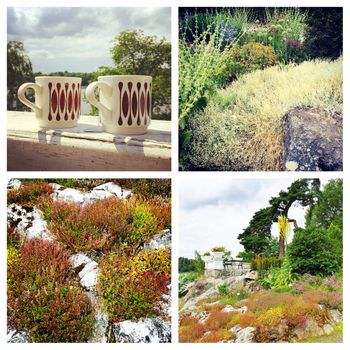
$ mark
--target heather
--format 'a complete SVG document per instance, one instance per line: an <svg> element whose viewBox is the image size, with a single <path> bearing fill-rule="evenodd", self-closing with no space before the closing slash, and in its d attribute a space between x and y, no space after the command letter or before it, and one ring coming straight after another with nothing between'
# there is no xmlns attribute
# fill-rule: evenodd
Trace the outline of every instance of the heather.
<svg viewBox="0 0 350 350"><path fill-rule="evenodd" d="M315 178L303 178L288 182L289 186L278 191L272 185L273 191L267 205L250 214L246 226L236 237L232 244L236 248L239 242L244 249L239 252L217 245L202 252L195 251L193 259L182 257L178 260L180 274L179 283L179 342L269 343L278 342L327 342L332 339L342 342L343 299L343 180L335 178L325 181ZM257 184L251 181L240 181L239 191L245 191L245 198L260 198L252 194ZM217 226L214 241L222 242L225 235ZM216 213L227 209L220 203L216 209L212 203L211 210ZM207 192L203 202L206 207L208 202ZM304 216L304 223L300 224L301 220L298 212ZM249 204L245 204L244 210L249 210ZM232 199L233 208L238 201ZM270 183L259 181L259 185ZM196 205L196 211L200 209L200 204ZM213 224L208 219L205 224ZM194 222L190 222L190 227L194 227ZM253 190L246 189L245 184ZM292 209L298 206L298 210Z"/></svg>
<svg viewBox="0 0 350 350"><path fill-rule="evenodd" d="M117 334L113 327L124 321L151 323L150 336L156 327L162 327L161 342L170 340L169 298L171 278L170 230L171 226L171 193L170 180L135 179L129 182L125 179L108 179L108 186L96 187L107 183L85 179L62 179L60 186L50 178L50 186L45 178L36 182L34 178L23 182L13 181L17 188L8 189L7 257L8 335L23 337L19 342L24 342L28 338L33 342L61 343L92 342L116 342ZM138 184L140 191L130 192L128 185ZM128 196L121 189L127 190Z"/></svg>

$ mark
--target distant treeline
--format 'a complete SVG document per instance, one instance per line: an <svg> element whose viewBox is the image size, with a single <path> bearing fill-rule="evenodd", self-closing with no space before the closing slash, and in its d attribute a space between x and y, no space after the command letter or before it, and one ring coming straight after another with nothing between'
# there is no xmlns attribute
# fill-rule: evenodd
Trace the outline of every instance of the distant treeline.
<svg viewBox="0 0 350 350"><path fill-rule="evenodd" d="M61 76L78 77L82 79L82 86L86 86L93 81L94 77L94 73L71 72L66 71L62 72L53 72L49 73L35 72L34 75L35 77L40 76Z"/></svg>

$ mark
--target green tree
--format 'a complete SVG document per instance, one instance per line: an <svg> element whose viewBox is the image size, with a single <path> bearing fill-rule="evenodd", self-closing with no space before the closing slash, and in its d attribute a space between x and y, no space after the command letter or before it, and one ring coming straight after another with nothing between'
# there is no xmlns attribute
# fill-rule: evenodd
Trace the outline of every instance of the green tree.
<svg viewBox="0 0 350 350"><path fill-rule="evenodd" d="M200 255L197 250L196 252L195 250L195 257L194 262L195 270L198 274L199 275L203 275L205 270L205 264Z"/></svg>
<svg viewBox="0 0 350 350"><path fill-rule="evenodd" d="M272 197L269 202L270 206L259 210L254 215L247 228L242 233L237 236L240 242L244 247L247 252L252 252L257 255L265 252L269 246L271 238L271 226L274 222L278 222L278 217L282 215L288 218L288 221L294 223L295 228L297 225L296 220L288 216L289 210L293 204L298 204L302 206L310 206L310 214L311 216L313 206L316 202L320 194L319 187L321 182L317 179L300 179L295 181L288 187L286 191L280 191L277 197ZM279 256L284 256L285 248L285 240L282 235L279 238Z"/></svg>
<svg viewBox="0 0 350 350"><path fill-rule="evenodd" d="M193 259L189 259L185 257L179 257L178 265L179 273L196 271L196 269L195 264Z"/></svg>
<svg viewBox="0 0 350 350"><path fill-rule="evenodd" d="M145 35L142 30L122 31L114 40L111 50L112 57L115 67L100 67L98 73L109 74L123 74L146 75L152 76L153 96L153 105L155 109L165 106L169 106L171 102L171 44L164 38L159 38L152 36Z"/></svg>
<svg viewBox="0 0 350 350"><path fill-rule="evenodd" d="M341 266L339 263L339 256L336 256L337 248L335 240L334 240L326 229L317 227L315 225L311 225L304 229L300 228L296 230L293 240L288 247L288 255L293 272L301 274L307 273L315 275L327 276L339 271Z"/></svg>
<svg viewBox="0 0 350 350"><path fill-rule="evenodd" d="M17 91L20 85L24 83L33 81L34 77L32 68L32 64L28 55L26 54L23 43L19 41L9 41L7 44L7 110L27 110L27 108L22 104L18 102L17 95Z"/></svg>

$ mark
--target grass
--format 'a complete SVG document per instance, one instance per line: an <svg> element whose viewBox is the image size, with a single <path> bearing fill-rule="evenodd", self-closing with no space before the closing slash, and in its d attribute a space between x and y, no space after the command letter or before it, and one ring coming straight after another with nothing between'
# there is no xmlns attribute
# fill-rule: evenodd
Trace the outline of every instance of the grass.
<svg viewBox="0 0 350 350"><path fill-rule="evenodd" d="M211 97L207 107L202 113L198 113L190 120L191 140L188 150L188 158L193 169L214 170L280 170L283 154L282 117L293 107L306 107L319 108L332 113L342 113L342 71L343 61L341 57L335 61L322 60L306 61L299 65L290 64L282 68L277 66L262 70L258 70L242 76L226 89L220 90Z"/></svg>

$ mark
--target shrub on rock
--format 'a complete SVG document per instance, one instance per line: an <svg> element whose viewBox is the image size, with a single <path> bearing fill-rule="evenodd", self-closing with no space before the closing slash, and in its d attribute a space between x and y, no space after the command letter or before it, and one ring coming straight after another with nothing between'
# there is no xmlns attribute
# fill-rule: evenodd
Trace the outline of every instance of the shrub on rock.
<svg viewBox="0 0 350 350"><path fill-rule="evenodd" d="M47 183L40 182L38 183L32 183L24 184L18 188L12 188L7 191L7 204L16 203L20 205L33 206L35 205L39 197L43 196L47 196L53 192L52 186Z"/></svg>

